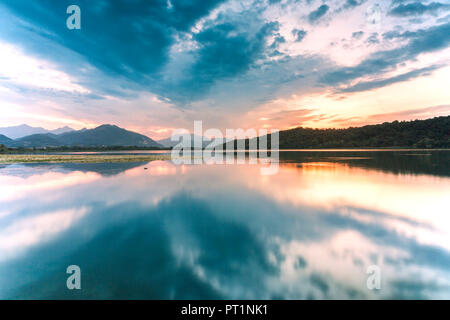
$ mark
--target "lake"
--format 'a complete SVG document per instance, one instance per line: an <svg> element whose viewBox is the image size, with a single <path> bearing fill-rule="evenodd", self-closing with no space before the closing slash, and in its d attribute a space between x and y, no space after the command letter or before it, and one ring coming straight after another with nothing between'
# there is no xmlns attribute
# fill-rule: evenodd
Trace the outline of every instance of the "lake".
<svg viewBox="0 0 450 320"><path fill-rule="evenodd" d="M63 164L17 164L0 166L0 299L393 299L450 299L450 151L411 150L379 151L329 151L286 151L280 153L279 172L274 175L261 175L259 165L175 165L169 161L155 161L148 163ZM81 269L81 290L68 290L66 268L75 264ZM379 289L369 286L372 270L378 270Z"/></svg>

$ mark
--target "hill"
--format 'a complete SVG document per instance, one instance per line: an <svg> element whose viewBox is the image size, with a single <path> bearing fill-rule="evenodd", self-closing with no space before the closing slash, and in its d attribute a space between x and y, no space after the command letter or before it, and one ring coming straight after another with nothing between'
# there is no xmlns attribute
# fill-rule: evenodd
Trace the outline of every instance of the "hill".
<svg viewBox="0 0 450 320"><path fill-rule="evenodd" d="M0 144L6 145L10 145L13 141L13 140L4 135L0 134Z"/></svg>
<svg viewBox="0 0 450 320"><path fill-rule="evenodd" d="M62 145L60 141L58 140L57 135L48 133L44 134L36 134L24 137L20 139L16 140L9 144L9 146L16 147L20 147L29 148L34 147L38 148L49 147L57 147Z"/></svg>
<svg viewBox="0 0 450 320"><path fill-rule="evenodd" d="M450 148L450 116L445 116L425 120L403 121L401 122L397 121L375 125L369 125L361 127L353 127L345 129L327 129L297 128L279 132L279 143L280 149L300 149L323 148L379 148L386 147L429 148ZM248 139L245 144L248 148ZM270 138L268 142L270 147Z"/></svg>

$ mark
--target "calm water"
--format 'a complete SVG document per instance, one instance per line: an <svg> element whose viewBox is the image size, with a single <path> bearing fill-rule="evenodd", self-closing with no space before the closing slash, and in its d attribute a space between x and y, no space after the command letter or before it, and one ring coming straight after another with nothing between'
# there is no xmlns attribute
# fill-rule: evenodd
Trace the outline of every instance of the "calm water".
<svg viewBox="0 0 450 320"><path fill-rule="evenodd" d="M262 177L258 165L176 166L168 161L116 164L44 164L0 166L0 298L53 298L238 299L327 299L450 298L450 151L415 151L387 152L282 152L279 174ZM66 287L66 268L70 265L80 265L82 276L82 290L69 291ZM378 265L381 271L381 289L372 291L366 287L367 267Z"/></svg>

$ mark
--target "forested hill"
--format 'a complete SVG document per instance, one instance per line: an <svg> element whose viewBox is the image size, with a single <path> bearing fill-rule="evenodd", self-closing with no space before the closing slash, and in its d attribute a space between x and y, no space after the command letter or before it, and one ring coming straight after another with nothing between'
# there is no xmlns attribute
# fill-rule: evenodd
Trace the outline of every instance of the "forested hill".
<svg viewBox="0 0 450 320"><path fill-rule="evenodd" d="M361 127L353 127L345 129L324 129L298 128L282 131L280 131L280 149L336 148L361 148L398 147L421 148L450 148L450 116L445 116L425 120L405 121L401 122L397 121L375 125L369 125ZM268 141L270 146L270 138Z"/></svg>
<svg viewBox="0 0 450 320"><path fill-rule="evenodd" d="M323 148L346 147L404 147L427 148L450 148L450 116L424 120L406 121L401 122L397 121L375 125L370 125L359 127L344 129L320 129L298 128L280 132L280 148Z"/></svg>

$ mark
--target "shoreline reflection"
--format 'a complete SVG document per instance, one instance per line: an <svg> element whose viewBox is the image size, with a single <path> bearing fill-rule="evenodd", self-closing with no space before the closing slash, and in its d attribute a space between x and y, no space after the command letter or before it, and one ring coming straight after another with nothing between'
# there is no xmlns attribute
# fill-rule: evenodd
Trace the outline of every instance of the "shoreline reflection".
<svg viewBox="0 0 450 320"><path fill-rule="evenodd" d="M450 182L448 168L443 165L449 154L443 151L433 155L370 153L348 151L338 154L293 153L281 156L279 175L261 177L258 166L246 165L224 166L175 166L167 161L131 164L77 165L73 164L43 165L13 165L0 168L0 298L39 299L311 299L403 299L450 298L450 219L448 215ZM65 289L65 268L72 264L80 265L82 272L83 290L76 292ZM381 291L371 291L366 288L367 266L380 265L383 277Z"/></svg>

